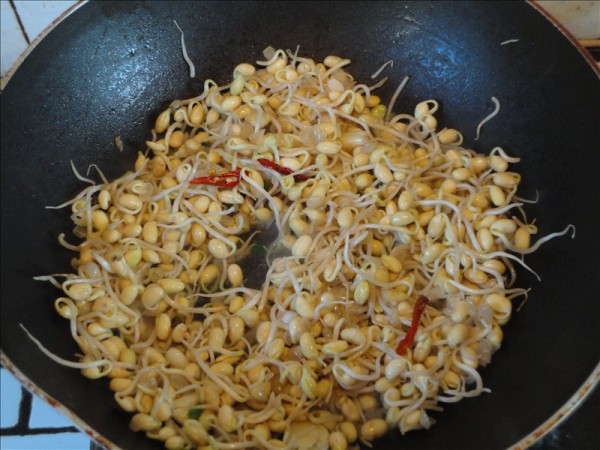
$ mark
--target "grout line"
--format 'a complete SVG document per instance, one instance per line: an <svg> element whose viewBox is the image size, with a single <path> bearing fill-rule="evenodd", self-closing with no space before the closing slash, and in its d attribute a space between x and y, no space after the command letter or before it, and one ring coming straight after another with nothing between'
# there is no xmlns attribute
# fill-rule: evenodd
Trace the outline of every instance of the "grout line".
<svg viewBox="0 0 600 450"><path fill-rule="evenodd" d="M14 426L1 429L1 435L9 435L13 434L24 435L29 428L29 423L31 412L32 402L32 398L30 393L23 387L21 387L21 398L19 402L18 411L18 418L17 422Z"/></svg>
<svg viewBox="0 0 600 450"><path fill-rule="evenodd" d="M60 427L48 427L30 428L29 422L30 423L33 395L23 387L21 387L21 399L19 403L19 411L17 424L13 426L0 429L0 435L5 436L17 435L22 436L45 434L72 433L78 433L79 431L76 427L72 426Z"/></svg>
<svg viewBox="0 0 600 450"><path fill-rule="evenodd" d="M24 387L21 387L21 400L19 406L19 412L18 425L25 428L25 429L29 429L29 423L31 415L32 405L33 397L32 399L32 394L27 391Z"/></svg>
<svg viewBox="0 0 600 450"><path fill-rule="evenodd" d="M75 426L68 426L66 427L47 427L33 428L25 430L20 430L14 427L2 428L2 436L20 436L22 437L38 435L53 435L65 433L81 433Z"/></svg>
<svg viewBox="0 0 600 450"><path fill-rule="evenodd" d="M23 35L28 45L31 43L30 39L26 31L14 2L14 0L9 0L9 3L15 14L18 24Z"/></svg>

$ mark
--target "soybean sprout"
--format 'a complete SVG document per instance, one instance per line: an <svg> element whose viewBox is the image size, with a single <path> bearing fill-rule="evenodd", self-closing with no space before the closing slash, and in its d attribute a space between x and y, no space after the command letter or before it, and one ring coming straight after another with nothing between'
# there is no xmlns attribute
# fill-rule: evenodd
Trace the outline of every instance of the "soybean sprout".
<svg viewBox="0 0 600 450"><path fill-rule="evenodd" d="M419 102L412 113L391 114L406 78L386 109L372 89L357 83L346 69L349 60L329 55L322 63L287 51L269 49L260 63L236 65L231 84L223 87L208 79L198 97L175 101L159 114L145 152L140 152L132 170L115 180L90 185L68 203L79 244L60 243L78 254L73 260L74 272L43 277L64 292L55 302L56 311L67 320L81 351L78 363L57 362L80 368L87 378L107 377L117 405L132 414L131 428L164 442L166 449L214 448L305 449L346 448L372 442L395 427L403 432L433 426L432 410L486 391L478 371L502 345L504 325L511 319L513 299L527 295L525 288L513 287L516 263L529 270L522 257L539 246L531 242L538 228L526 219L516 192L522 176L507 169L517 160L498 147L488 155L463 147L459 130L438 127L435 100ZM245 286L253 271L241 259L252 248L255 232L274 223L279 235L276 246L287 250L270 252L269 271L257 290ZM409 332L416 300L427 296L412 345L400 356L395 350Z"/></svg>
<svg viewBox="0 0 600 450"><path fill-rule="evenodd" d="M495 107L494 111L484 118L478 125L476 131L476 135L475 140L478 140L480 136L480 132L483 125L497 115L500 110L500 104L497 98L495 97L491 97L492 102L494 103Z"/></svg>

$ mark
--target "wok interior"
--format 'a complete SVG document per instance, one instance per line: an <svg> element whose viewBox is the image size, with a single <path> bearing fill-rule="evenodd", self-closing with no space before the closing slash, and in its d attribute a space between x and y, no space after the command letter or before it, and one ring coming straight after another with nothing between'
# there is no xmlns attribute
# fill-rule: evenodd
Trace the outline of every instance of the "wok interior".
<svg viewBox="0 0 600 450"><path fill-rule="evenodd" d="M570 222L577 227L576 240L565 237L551 241L526 260L542 277L542 283L522 270L517 285L533 288L528 301L505 329L505 340L489 366L481 371L485 385L493 392L446 407L432 430L390 435L375 448L440 448L505 448L520 439L554 413L579 387L600 360L596 321L600 308L591 282L598 273L597 208L589 208L589 194L595 191L594 168L600 168L593 140L600 96L597 77L573 47L531 5L518 3L255 3L125 3L99 2L85 5L68 18L34 49L5 88L2 101L2 350L23 374L113 443L123 448L162 448L162 444L128 431L128 415L117 410L106 380L89 381L76 371L54 364L29 341L17 324L22 323L54 353L71 360L77 350L65 321L55 314L52 304L57 292L48 284L31 281L35 275L69 271L71 253L58 246L56 236L71 229L66 210L46 210L45 205L57 205L76 194L81 187L69 168L70 159L82 170L95 163L111 178L132 167L137 151L143 149L155 116L174 99L198 94L206 77L225 84L237 62L261 60L263 47L300 48L299 54L320 58L333 53L354 60L349 70L358 80L371 84L370 76L384 61L395 61L384 73L391 78L379 94L387 99L405 75L411 78L394 110L411 112L418 101L432 98L441 101L440 123L463 131L467 146L487 154L496 145L523 159L516 167L523 175L522 196L533 198L539 193L539 203L526 207L530 217L538 217L539 236L561 230ZM196 66L197 77L190 80L173 19L184 29L188 52ZM477 124L492 110L491 96L501 100L501 113L484 127L480 141L473 141ZM126 150L119 154L112 142L120 134ZM499 46L508 39L520 39L514 44Z"/></svg>

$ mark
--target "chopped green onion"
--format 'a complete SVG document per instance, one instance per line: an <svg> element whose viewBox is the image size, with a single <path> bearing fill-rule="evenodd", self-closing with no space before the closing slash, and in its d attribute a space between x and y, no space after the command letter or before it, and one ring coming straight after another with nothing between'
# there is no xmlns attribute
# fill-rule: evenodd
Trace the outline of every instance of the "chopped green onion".
<svg viewBox="0 0 600 450"><path fill-rule="evenodd" d="M195 408L191 408L188 412L188 418L190 419L197 420L200 416L202 412L202 409L198 407L193 407Z"/></svg>

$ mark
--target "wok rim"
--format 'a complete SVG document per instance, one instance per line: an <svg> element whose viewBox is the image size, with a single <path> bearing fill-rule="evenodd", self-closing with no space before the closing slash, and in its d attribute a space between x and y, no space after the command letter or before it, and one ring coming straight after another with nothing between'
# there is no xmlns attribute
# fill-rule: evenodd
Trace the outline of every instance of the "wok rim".
<svg viewBox="0 0 600 450"><path fill-rule="evenodd" d="M600 360L581 385L562 406L543 422L518 441L511 445L507 450L523 450L538 442L568 419L577 408L586 401L593 391L600 383ZM0 361L3 367L11 373L27 390L36 395L53 408L61 413L92 440L107 450L127 450L115 444L94 428L69 408L42 389L21 371L0 348ZM3 91L22 63L42 40L67 17L88 3L90 0L80 0L67 9L40 33L19 56L1 80L0 92ZM535 0L526 0L528 4L554 25L559 32L567 39L584 58L600 79L600 67L585 48L581 45L575 36L551 14L546 10Z"/></svg>
<svg viewBox="0 0 600 450"><path fill-rule="evenodd" d="M554 25L561 34L571 42L592 68L599 77L600 75L600 65L596 62L588 51L580 44L578 39L561 23L549 12L540 5L537 0L528 0L527 3L529 4Z"/></svg>

